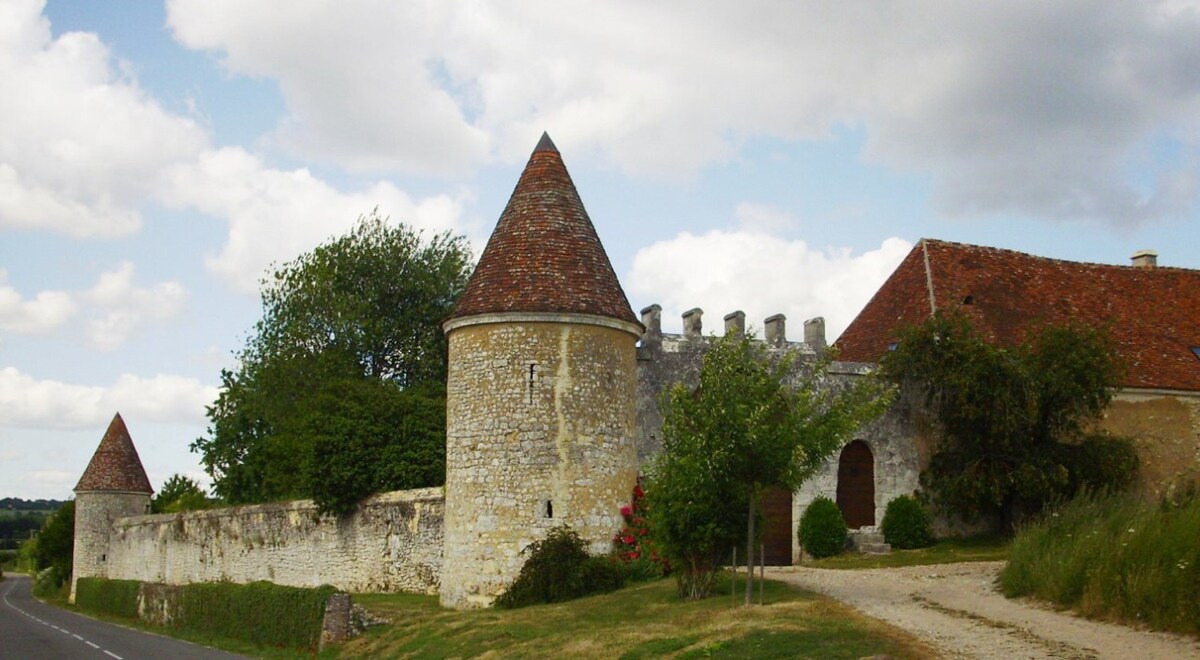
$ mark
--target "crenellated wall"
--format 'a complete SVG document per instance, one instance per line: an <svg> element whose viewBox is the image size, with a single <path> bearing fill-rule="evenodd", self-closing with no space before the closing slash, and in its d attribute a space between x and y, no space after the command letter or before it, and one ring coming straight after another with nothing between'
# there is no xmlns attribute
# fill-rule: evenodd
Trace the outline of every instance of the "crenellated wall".
<svg viewBox="0 0 1200 660"><path fill-rule="evenodd" d="M638 348L637 441L639 460L644 464L661 450L662 413L659 407L662 392L676 383L695 386L698 382L701 363L713 339L703 334L702 310L696 308L683 313L683 334L670 334L661 332L661 307L653 305L641 310L642 322L646 329ZM922 445L920 420L908 401L898 401L878 419L860 429L854 439L864 441L872 452L873 462L875 525L879 524L888 502L901 495L912 494L918 487ZM819 317L804 322L804 342L790 342L787 338L785 316L778 314L763 320L764 340L771 355L795 355L793 376L799 378L828 348L823 319ZM798 559L799 549L795 536L800 514L820 494L836 500L839 455L834 454L812 479L808 480L792 497L790 524L793 562ZM834 362L819 387L836 389L848 387L874 370L874 364ZM724 333L745 333L745 315L739 311L724 316Z"/></svg>
<svg viewBox="0 0 1200 660"><path fill-rule="evenodd" d="M444 500L441 487L385 493L365 500L352 514L335 518L318 515L314 504L308 500L244 506L176 514L145 515L117 519L113 525L105 577L171 584L219 581L242 583L265 580L283 585L309 587L327 584L352 592L385 591L436 593L442 570Z"/></svg>

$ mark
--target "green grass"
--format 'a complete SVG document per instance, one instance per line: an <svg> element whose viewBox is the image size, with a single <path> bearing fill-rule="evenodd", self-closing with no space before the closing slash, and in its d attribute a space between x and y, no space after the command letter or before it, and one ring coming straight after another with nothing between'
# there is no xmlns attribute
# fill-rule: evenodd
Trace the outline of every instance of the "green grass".
<svg viewBox="0 0 1200 660"><path fill-rule="evenodd" d="M730 603L728 582L718 583L717 596L702 601L679 601L673 580L665 579L566 603L507 610L452 611L439 608L436 597L395 594L355 595L355 602L393 621L341 646L338 657L462 658L486 655L490 657L653 658L739 657L752 658L857 658L885 653L894 658L928 657L932 650L906 633L864 617L831 600L775 582L766 583L765 606L746 608Z"/></svg>
<svg viewBox="0 0 1200 660"><path fill-rule="evenodd" d="M883 568L963 562L1000 561L1007 559L1009 551L1009 540L998 536L985 536L957 539L946 539L937 541L932 547L908 550L896 550L884 555L867 555L848 551L830 558L806 561L802 565L818 568L841 569Z"/></svg>
<svg viewBox="0 0 1200 660"><path fill-rule="evenodd" d="M1200 496L1179 506L1165 507L1144 502L1133 496L1085 496L1068 503L1049 516L1022 529L1012 545L1009 562L999 578L1002 589L1007 596L1032 596L1074 609L1085 616L1143 624L1155 629L1197 635L1200 629Z"/></svg>

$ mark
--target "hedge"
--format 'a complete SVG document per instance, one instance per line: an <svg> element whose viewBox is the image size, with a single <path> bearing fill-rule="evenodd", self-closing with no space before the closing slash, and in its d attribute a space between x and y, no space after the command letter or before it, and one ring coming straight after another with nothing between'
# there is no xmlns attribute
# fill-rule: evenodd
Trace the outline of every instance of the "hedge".
<svg viewBox="0 0 1200 660"><path fill-rule="evenodd" d="M76 589L76 605L83 610L131 618L138 618L138 598L140 582L131 580L121 580L83 577L77 580Z"/></svg>
<svg viewBox="0 0 1200 660"><path fill-rule="evenodd" d="M139 593L146 602L145 622L181 631L200 633L245 641L260 645L316 649L319 643L326 602L338 590L331 586L315 588L286 587L263 581L248 584L204 583L177 586L95 578L79 578L76 600L80 609L137 618Z"/></svg>

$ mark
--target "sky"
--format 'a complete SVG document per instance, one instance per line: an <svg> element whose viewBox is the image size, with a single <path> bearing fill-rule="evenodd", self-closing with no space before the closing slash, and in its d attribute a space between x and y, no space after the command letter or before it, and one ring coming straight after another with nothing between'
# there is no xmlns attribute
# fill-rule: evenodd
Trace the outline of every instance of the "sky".
<svg viewBox="0 0 1200 660"><path fill-rule="evenodd" d="M154 487L176 472L209 482L188 444L206 433L205 409L261 312L258 286L268 270L343 232L371 210L427 232L465 234L478 255L543 130L556 142L634 309L661 304L664 330L679 332L683 310L703 308L706 331L720 331L724 314L741 309L753 328L775 312L787 315L790 339L801 338L803 320L822 316L833 341L916 242L925 237L1012 249L1054 258L1124 265L1140 249L1157 250L1160 266L1200 267L1200 1L820 2L488 2L313 0L273 3L226 0L0 1L0 496L66 499L116 411L123 415Z"/></svg>

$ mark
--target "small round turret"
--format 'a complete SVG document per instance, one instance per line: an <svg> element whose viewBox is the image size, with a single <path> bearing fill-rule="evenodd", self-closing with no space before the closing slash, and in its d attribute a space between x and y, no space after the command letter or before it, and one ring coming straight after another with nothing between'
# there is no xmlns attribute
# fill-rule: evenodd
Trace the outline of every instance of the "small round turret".
<svg viewBox="0 0 1200 660"><path fill-rule="evenodd" d="M555 526L567 524L590 544L593 552L605 552L622 521L618 509L627 502L638 475L635 442L636 343L642 332L556 147L544 134L522 175L454 312L444 323L449 345L447 400L446 503L441 602L459 608L486 606L512 582L525 561L520 552Z"/></svg>
<svg viewBox="0 0 1200 660"><path fill-rule="evenodd" d="M106 569L114 520L119 518L149 513L152 489L123 419L118 412L114 417L76 487L73 571L71 579L70 602L75 602L76 582L80 577L106 577Z"/></svg>

